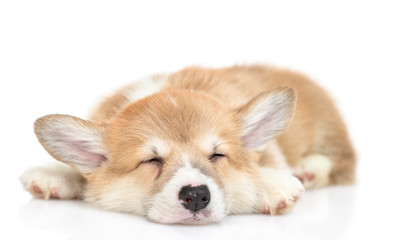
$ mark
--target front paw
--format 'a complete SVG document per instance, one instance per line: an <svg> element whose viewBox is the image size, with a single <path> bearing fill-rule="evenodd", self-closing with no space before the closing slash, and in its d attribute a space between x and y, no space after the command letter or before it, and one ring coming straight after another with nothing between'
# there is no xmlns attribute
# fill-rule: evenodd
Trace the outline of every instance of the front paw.
<svg viewBox="0 0 393 240"><path fill-rule="evenodd" d="M20 179L23 187L35 197L37 198L52 199L76 199L80 198L83 186L85 181L81 175L77 173L72 169L67 166L55 167L50 166L38 167L30 169L23 173Z"/></svg>
<svg viewBox="0 0 393 240"><path fill-rule="evenodd" d="M293 176L289 173L285 171L278 170L272 169L264 169L262 176L263 180L263 189L261 194L262 196L262 213L274 215L279 215L284 214L290 211L294 206L297 201L303 194L305 190L303 185L297 178Z"/></svg>

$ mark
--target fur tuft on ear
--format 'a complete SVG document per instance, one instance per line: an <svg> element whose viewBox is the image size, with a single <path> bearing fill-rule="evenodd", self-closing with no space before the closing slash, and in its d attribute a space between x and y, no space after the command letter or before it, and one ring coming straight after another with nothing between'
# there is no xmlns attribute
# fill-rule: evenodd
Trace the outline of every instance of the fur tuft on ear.
<svg viewBox="0 0 393 240"><path fill-rule="evenodd" d="M265 145L272 139L282 132L289 124L294 112L296 97L294 89L287 87L280 87L260 94L238 109L243 125L242 139L245 147L251 150L262 150Z"/></svg>
<svg viewBox="0 0 393 240"><path fill-rule="evenodd" d="M102 164L106 159L106 151L102 143L102 134L104 130L104 127L82 119L72 116L55 114L42 117L36 120L34 127L36 135L43 147L56 159L70 165L78 170L83 174L88 174L92 172Z"/></svg>

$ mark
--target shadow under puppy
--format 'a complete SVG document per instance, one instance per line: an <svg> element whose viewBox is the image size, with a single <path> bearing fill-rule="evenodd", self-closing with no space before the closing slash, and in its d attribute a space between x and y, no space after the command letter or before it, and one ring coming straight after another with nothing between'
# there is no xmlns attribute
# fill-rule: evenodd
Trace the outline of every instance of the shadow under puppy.
<svg viewBox="0 0 393 240"><path fill-rule="evenodd" d="M35 122L35 132L42 146L56 159L64 163L34 168L26 171L21 177L24 188L36 197L68 199L80 198L87 202L105 209L143 215L156 222L196 224L221 221L227 214L259 213L282 214L288 212L302 195L305 187L312 188L335 184L348 184L354 182L355 156L345 126L333 102L324 90L301 74L281 69L263 66L236 66L231 68L213 69L191 67L169 75L155 75L126 86L104 100L93 112L88 120L66 115L55 114L42 117Z"/></svg>

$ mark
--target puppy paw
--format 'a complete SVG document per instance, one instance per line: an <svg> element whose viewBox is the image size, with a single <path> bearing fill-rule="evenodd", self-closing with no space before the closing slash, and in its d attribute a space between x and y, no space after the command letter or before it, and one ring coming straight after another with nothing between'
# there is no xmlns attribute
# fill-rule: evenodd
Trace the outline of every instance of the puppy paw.
<svg viewBox="0 0 393 240"><path fill-rule="evenodd" d="M313 188L313 187L315 184L315 174L313 172L309 172L305 171L306 172L300 172L294 173L294 176L300 180L305 187L306 188Z"/></svg>
<svg viewBox="0 0 393 240"><path fill-rule="evenodd" d="M280 215L288 213L294 206L297 200L300 198L299 195L302 195L303 191L299 191L299 193L295 194L290 197L286 196L281 196L281 197L269 202L270 203L265 203L263 209L262 213L266 214L275 215Z"/></svg>
<svg viewBox="0 0 393 240"><path fill-rule="evenodd" d="M264 172L263 176L262 207L262 213L274 215L279 215L284 214L290 211L294 206L297 201L304 194L305 189L301 182L295 177L285 171L275 170L271 169Z"/></svg>
<svg viewBox="0 0 393 240"><path fill-rule="evenodd" d="M25 190L31 193L34 197L38 198L49 199L79 199L81 195L83 187L85 183L85 179L81 175L71 168L67 166L55 165L57 166L50 166L38 167L30 169L25 172L21 175L20 180Z"/></svg>
<svg viewBox="0 0 393 240"><path fill-rule="evenodd" d="M295 168L293 174L302 182L304 186L308 189L320 187L328 185L330 181L330 175L332 164L329 158L323 155L317 154L313 154L307 156L300 161Z"/></svg>

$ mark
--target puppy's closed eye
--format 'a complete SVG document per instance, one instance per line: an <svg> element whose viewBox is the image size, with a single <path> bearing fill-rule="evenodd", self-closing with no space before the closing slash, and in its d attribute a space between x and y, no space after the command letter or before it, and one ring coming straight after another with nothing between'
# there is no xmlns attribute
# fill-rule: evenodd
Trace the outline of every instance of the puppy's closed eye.
<svg viewBox="0 0 393 240"><path fill-rule="evenodd" d="M210 155L209 160L213 162L214 162L221 158L225 157L227 156L222 153L218 153L218 152L216 153L212 153L214 154Z"/></svg>
<svg viewBox="0 0 393 240"><path fill-rule="evenodd" d="M144 161L144 163L153 164L161 166L163 163L163 159L159 157L155 157L148 160L149 161Z"/></svg>
<svg viewBox="0 0 393 240"><path fill-rule="evenodd" d="M163 163L163 159L159 157L154 157L147 160L144 160L139 163L138 168L143 169L143 171L147 171L143 174L146 174L150 176L154 176L154 179L156 179L161 175Z"/></svg>

